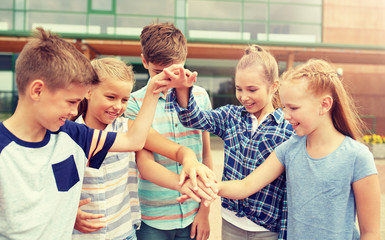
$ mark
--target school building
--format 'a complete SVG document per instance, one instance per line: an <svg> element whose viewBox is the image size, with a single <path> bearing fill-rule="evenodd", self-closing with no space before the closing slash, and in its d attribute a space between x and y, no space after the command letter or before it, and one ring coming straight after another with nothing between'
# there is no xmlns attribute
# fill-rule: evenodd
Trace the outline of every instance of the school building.
<svg viewBox="0 0 385 240"><path fill-rule="evenodd" d="M281 73L291 66L299 64L311 58L320 58L328 60L335 64L359 107L359 111L371 131L385 135L385 46L385 0L196 0L147 0L143 1L121 0L1 0L0 9L0 112L13 112L17 97L14 70L15 60L35 27L41 26L58 34L72 42L89 58L109 56L116 56L133 65L138 88L146 84L148 76L141 64L139 37L142 27L154 22L172 22L183 31L188 41L188 56L186 67L199 73L197 84L206 88L210 95L214 108L230 103L236 104L234 84L234 69L246 46L254 43L264 46L274 55L279 64Z"/></svg>

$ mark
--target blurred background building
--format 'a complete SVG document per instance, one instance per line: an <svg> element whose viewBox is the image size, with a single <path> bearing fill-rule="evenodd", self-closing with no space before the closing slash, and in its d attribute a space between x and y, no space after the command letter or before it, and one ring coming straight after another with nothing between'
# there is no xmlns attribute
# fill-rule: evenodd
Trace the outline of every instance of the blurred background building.
<svg viewBox="0 0 385 240"><path fill-rule="evenodd" d="M115 56L133 65L137 80L136 89L146 84L148 76L141 64L139 36L143 26L155 22L172 22L183 31L188 41L188 57L186 67L199 72L198 84L206 88L210 95L214 108L230 103L236 104L234 85L234 69L246 46L253 43L264 46L275 56L279 64L281 72L310 58L323 58L335 64L358 105L361 116L367 122L369 130L378 134L385 134L385 37L385 0L196 0L147 0L143 1L119 0L1 0L0 9L0 112L13 112L17 99L14 70L15 60L34 28L40 26L57 33L72 42L90 59L98 57Z"/></svg>

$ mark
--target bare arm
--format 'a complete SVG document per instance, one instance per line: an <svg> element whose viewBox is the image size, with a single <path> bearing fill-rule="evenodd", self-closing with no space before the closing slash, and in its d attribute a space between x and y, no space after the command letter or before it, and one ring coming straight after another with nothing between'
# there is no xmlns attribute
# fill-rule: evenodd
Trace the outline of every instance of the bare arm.
<svg viewBox="0 0 385 240"><path fill-rule="evenodd" d="M360 240L380 240L380 195L381 197L378 175L371 175L357 181L352 184L354 193L355 200L357 208L357 214L360 231Z"/></svg>
<svg viewBox="0 0 385 240"><path fill-rule="evenodd" d="M219 183L219 191L218 195L226 198L233 199L243 199L257 192L270 183L278 177L284 172L284 167L277 157L274 150L270 155L265 161L243 180L236 180L226 181Z"/></svg>
<svg viewBox="0 0 385 240"><path fill-rule="evenodd" d="M149 83L147 89L142 105L136 118L131 128L125 133L118 133L115 142L109 150L113 152L130 151L136 151L142 149L144 145L155 114L157 104L159 97L159 93L179 84L187 84L196 80L197 73L191 73L189 70L185 69L180 65L173 65L167 68L166 68L160 73L153 77Z"/></svg>
<svg viewBox="0 0 385 240"><path fill-rule="evenodd" d="M155 93L153 92L161 88L157 86L159 80L166 78L166 75L162 72L150 80L143 102L143 103L135 120L132 125L126 133L118 133L114 143L109 151L115 152L128 151L136 151L142 149L144 145L148 135L149 130L151 126L154 116L157 104L159 97L159 93Z"/></svg>
<svg viewBox="0 0 385 240"><path fill-rule="evenodd" d="M178 191L189 196L195 201L200 202L200 197L211 200L213 198L209 196L215 194L209 189L198 189L198 191L193 191L193 184L186 184L182 186L178 184L179 182L179 175L169 170L163 166L155 162L152 152L143 149L136 153L137 166L142 177L142 178L152 182L162 187L163 187Z"/></svg>

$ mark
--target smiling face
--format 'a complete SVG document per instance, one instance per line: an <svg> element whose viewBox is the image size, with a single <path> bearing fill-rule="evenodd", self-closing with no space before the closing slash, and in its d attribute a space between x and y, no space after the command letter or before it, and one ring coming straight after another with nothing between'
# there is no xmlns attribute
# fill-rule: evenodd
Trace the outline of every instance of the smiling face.
<svg viewBox="0 0 385 240"><path fill-rule="evenodd" d="M272 96L275 91L273 86L267 83L261 74L262 70L262 66L258 66L257 68L248 68L237 71L235 78L236 96L238 100L246 109L249 113L254 114L258 119L261 115L263 116L268 113L274 111L272 103Z"/></svg>
<svg viewBox="0 0 385 240"><path fill-rule="evenodd" d="M77 108L79 103L85 96L89 88L89 87L83 85L77 84L70 84L67 88L50 91L47 89L41 92L39 103L38 112L36 112L36 115L39 120L41 126L51 131L56 131L71 117L77 114Z"/></svg>
<svg viewBox="0 0 385 240"><path fill-rule="evenodd" d="M97 86L91 89L87 97L88 103L87 111L85 119L85 123L89 126L93 128L103 130L107 125L112 123L115 119L122 115L126 109L129 97L133 87L133 83L128 81L110 78L101 79L101 83Z"/></svg>
<svg viewBox="0 0 385 240"><path fill-rule="evenodd" d="M290 81L290 80L282 82L279 93L280 93L280 97L284 110L285 114L284 118L290 122L296 132L296 134L300 136L309 135L313 133L317 128L322 120L320 116L320 98L309 92L307 88L307 84L305 79L298 79L300 80Z"/></svg>

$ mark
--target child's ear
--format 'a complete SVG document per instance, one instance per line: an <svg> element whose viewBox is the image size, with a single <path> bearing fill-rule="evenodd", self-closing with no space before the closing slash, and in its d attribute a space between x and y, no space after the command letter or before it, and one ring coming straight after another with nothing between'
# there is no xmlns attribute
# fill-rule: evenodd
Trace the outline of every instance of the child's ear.
<svg viewBox="0 0 385 240"><path fill-rule="evenodd" d="M90 88L87 92L85 97L88 101L90 98L92 93L92 89Z"/></svg>
<svg viewBox="0 0 385 240"><path fill-rule="evenodd" d="M329 111L332 107L333 103L333 98L329 95L324 96L321 100L321 104L320 115L323 115Z"/></svg>
<svg viewBox="0 0 385 240"><path fill-rule="evenodd" d="M148 64L143 54L144 53L141 53L141 57L143 65L145 69L148 69Z"/></svg>
<svg viewBox="0 0 385 240"><path fill-rule="evenodd" d="M33 80L30 85L29 91L30 97L34 100L39 100L44 89L46 89L46 86L43 80L37 79L38 80Z"/></svg>
<svg viewBox="0 0 385 240"><path fill-rule="evenodd" d="M278 80L274 81L272 88L273 86L273 93L274 93L279 89L279 85L280 85Z"/></svg>

